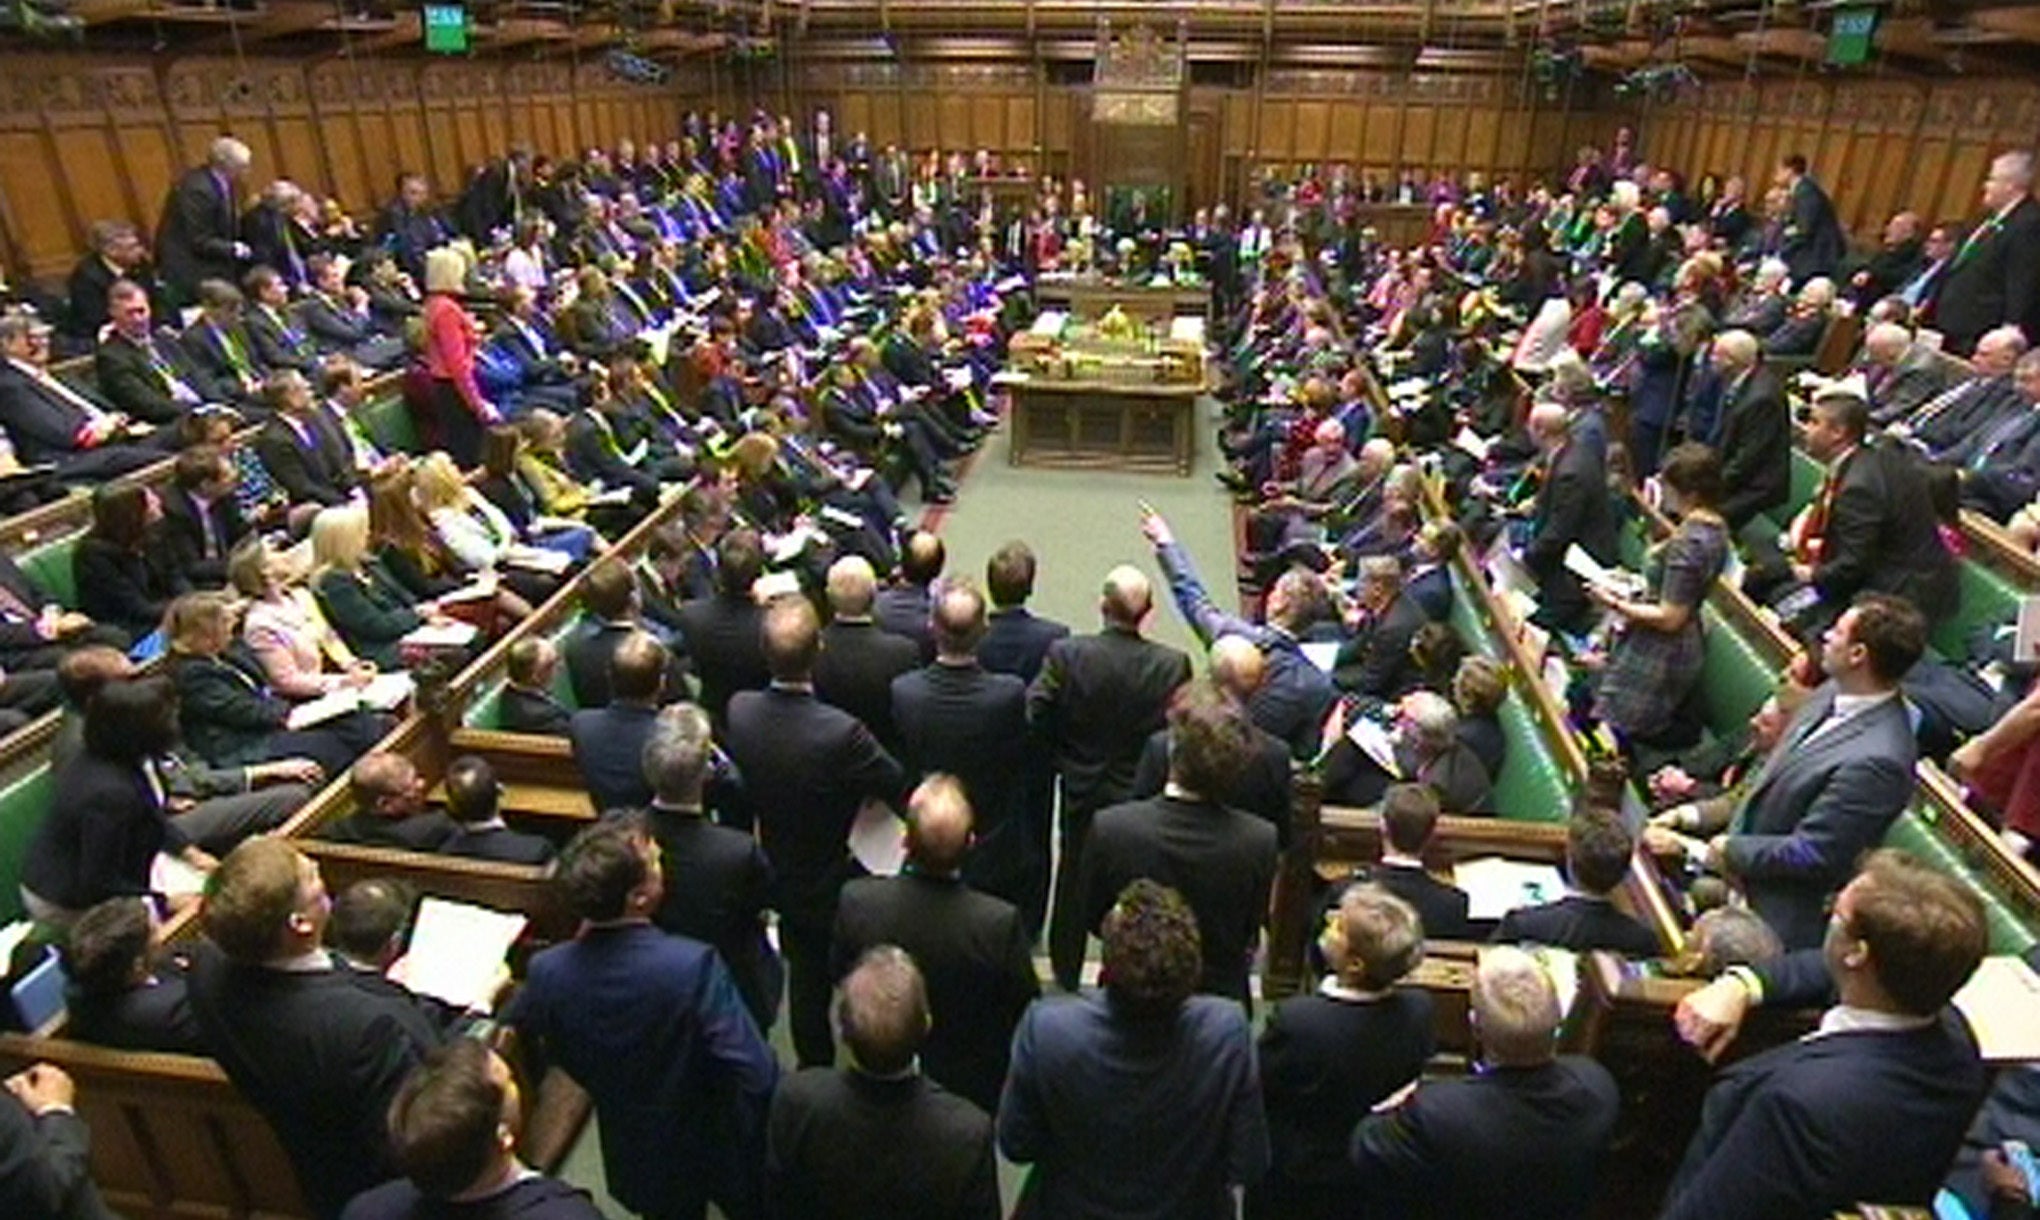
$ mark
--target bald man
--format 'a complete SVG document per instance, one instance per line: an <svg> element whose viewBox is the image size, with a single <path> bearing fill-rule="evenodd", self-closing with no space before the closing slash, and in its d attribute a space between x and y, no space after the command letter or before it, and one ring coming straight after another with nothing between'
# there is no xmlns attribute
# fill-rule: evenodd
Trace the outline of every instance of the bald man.
<svg viewBox="0 0 2040 1220"><path fill-rule="evenodd" d="M1287 743L1257 725L1251 725L1252 748L1247 762L1215 797L1225 806L1261 817L1275 825L1279 847L1286 848L1291 838L1292 804L1291 756ZM1211 679L1233 699L1246 706L1265 679L1266 661L1262 652L1252 641L1236 634L1216 639L1209 650L1208 669ZM1165 789L1169 768L1168 730L1164 729L1149 736L1142 753L1134 782L1134 796L1142 799L1160 795Z"/></svg>
<svg viewBox="0 0 2040 1220"><path fill-rule="evenodd" d="M1873 324L1866 332L1857 368L1863 373L1872 408L1872 423L1880 427L1901 420L1947 389L1954 366L1925 344L1918 342L1905 326L1890 322Z"/></svg>
<svg viewBox="0 0 2040 1220"><path fill-rule="evenodd" d="M1980 190L1984 215L1959 247L1931 302L1932 324L1944 334L1947 351L1967 355L1980 337L1996 326L2021 325L2029 337L2040 338L2040 205L2033 200L2035 155L2029 150L2002 153L1992 161Z"/></svg>
<svg viewBox="0 0 2040 1220"><path fill-rule="evenodd" d="M973 841L973 811L959 780L939 773L921 782L909 802L908 865L899 877L863 877L844 886L831 943L831 969L840 980L870 948L895 944L912 955L926 978L933 1026L921 1051L923 1068L933 1080L989 1111L995 1110L1004 1083L1013 1028L1039 989L1031 958L1031 934L1014 904L973 889L963 876Z"/></svg>
<svg viewBox="0 0 2040 1220"><path fill-rule="evenodd" d="M1727 495L1719 508L1732 529L1739 531L1761 513L1782 507L1788 502L1790 490L1791 422L1780 379L1765 363L1759 341L1746 330L1728 330L1713 339L1712 357L1722 383L1721 430L1718 445Z"/></svg>
<svg viewBox="0 0 2040 1220"><path fill-rule="evenodd" d="M895 679L914 670L922 661L917 641L880 628L873 615L878 582L870 562L858 555L838 559L828 570L825 587L832 619L823 632L823 650L815 668L815 691L822 701L850 713L864 723L889 750L897 754L901 746L892 715L892 686Z"/></svg>
<svg viewBox="0 0 2040 1220"><path fill-rule="evenodd" d="M1094 634L1068 637L1052 645L1027 696L1027 721L1053 751L1062 791L1061 853L1055 884L1055 911L1051 920L1050 950L1057 981L1067 990L1077 989L1087 931L1080 912L1073 909L1083 847L1095 811L1131 798L1139 757L1149 735L1163 727L1168 699L1191 675L1190 659L1180 650L1145 639L1141 631L1152 610L1153 588L1143 572L1124 564L1108 572L1100 596L1101 630Z"/></svg>
<svg viewBox="0 0 2040 1220"><path fill-rule="evenodd" d="M881 629L915 641L923 661L933 660L935 644L930 626L934 584L941 575L946 562L946 551L938 535L921 529L909 535L901 546L899 581L878 593L873 612Z"/></svg>
<svg viewBox="0 0 2040 1220"><path fill-rule="evenodd" d="M764 609L760 637L772 683L764 691L742 691L730 697L725 746L742 775L763 845L773 868L773 905L780 914L780 942L788 967L789 1024L799 1062L806 1067L834 1062L834 1048L827 1015L832 981L826 959L840 888L859 869L846 850L847 833L866 800L896 801L906 785L900 764L855 717L816 699L812 678L820 643L820 628L813 609L803 598L782 598Z"/></svg>
<svg viewBox="0 0 2040 1220"><path fill-rule="evenodd" d="M985 598L968 583L948 583L937 596L930 617L937 653L933 664L895 677L890 686L891 719L899 734L901 758L911 781L939 772L955 775L976 814L979 842L964 865L966 879L976 887L1020 905L1045 882L1048 860L1036 848L1028 813L1026 687L1018 677L986 671L976 653L988 627Z"/></svg>

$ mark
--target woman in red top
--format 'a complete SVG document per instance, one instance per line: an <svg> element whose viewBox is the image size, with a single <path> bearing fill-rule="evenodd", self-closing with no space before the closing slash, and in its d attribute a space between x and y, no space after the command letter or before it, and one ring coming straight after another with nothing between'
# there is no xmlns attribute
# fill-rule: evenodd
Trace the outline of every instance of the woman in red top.
<svg viewBox="0 0 2040 1220"><path fill-rule="evenodd" d="M423 421L429 442L447 451L464 470L479 465L484 431L502 419L499 410L483 396L474 374L480 327L458 299L466 281L467 259L454 248L444 247L427 253L425 270L427 294L422 311L423 332L421 362L430 384L425 389Z"/></svg>

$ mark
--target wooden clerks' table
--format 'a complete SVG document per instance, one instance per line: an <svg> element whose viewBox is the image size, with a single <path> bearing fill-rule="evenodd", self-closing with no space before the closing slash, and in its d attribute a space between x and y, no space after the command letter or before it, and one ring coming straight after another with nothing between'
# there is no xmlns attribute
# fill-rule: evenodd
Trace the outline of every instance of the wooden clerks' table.
<svg viewBox="0 0 2040 1220"><path fill-rule="evenodd" d="M1198 422L1197 403L1207 391L1202 318L1179 319L1168 339L1099 335L1094 328L1071 323L1065 314L1043 313L1033 329L1013 340L1010 367L996 378L1010 393L1012 427L1010 457L1012 465L1123 470L1190 475Z"/></svg>
<svg viewBox="0 0 2040 1220"><path fill-rule="evenodd" d="M1035 294L1040 308L1066 307L1070 313L1089 321L1103 317L1115 304L1129 318L1142 322L1155 322L1165 329L1176 316L1207 316L1210 305L1210 288L1205 285L1123 281L1093 276L1060 277L1044 276L1037 280Z"/></svg>

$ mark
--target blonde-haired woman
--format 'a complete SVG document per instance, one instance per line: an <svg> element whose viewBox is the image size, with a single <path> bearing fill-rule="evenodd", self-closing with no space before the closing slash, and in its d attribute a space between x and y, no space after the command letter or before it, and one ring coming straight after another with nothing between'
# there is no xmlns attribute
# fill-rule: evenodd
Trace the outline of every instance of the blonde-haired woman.
<svg viewBox="0 0 2040 1220"><path fill-rule="evenodd" d="M585 521L599 531L613 537L630 528L638 516L626 505L596 503L596 492L569 470L565 454L568 429L566 421L558 414L541 407L528 413L518 422L525 445L515 459L515 470L526 482L543 516L576 522Z"/></svg>
<svg viewBox="0 0 2040 1220"><path fill-rule="evenodd" d="M503 607L510 618L521 619L530 613L529 601L542 601L558 588L559 580L542 571L512 565L514 551L525 546L508 516L474 489L445 452L430 453L415 468L414 489L417 505L441 545L465 572L498 574L508 588L500 592L516 597L517 605Z"/></svg>
<svg viewBox="0 0 2040 1220"><path fill-rule="evenodd" d="M469 265L467 257L456 247L440 247L425 255L426 295L422 314L423 330L420 359L429 384L426 421L439 446L451 453L465 467L479 462L483 429L501 420L500 411L485 398L476 379L476 355L480 341L480 326L458 299L464 289Z"/></svg>
<svg viewBox="0 0 2040 1220"><path fill-rule="evenodd" d="M369 553L369 523L366 509L350 505L321 510L313 519L310 536L313 559L312 589L328 620L355 653L387 669L401 668L400 645L404 637L429 622L442 623L450 621L434 600L414 605L399 583Z"/></svg>
<svg viewBox="0 0 2040 1220"><path fill-rule="evenodd" d="M313 699L346 686L364 686L377 673L375 664L358 659L325 619L308 589L293 581L289 561L258 535L249 539L231 554L227 570L229 583L247 602L242 625L243 640L269 679L270 688L279 696L293 701Z"/></svg>

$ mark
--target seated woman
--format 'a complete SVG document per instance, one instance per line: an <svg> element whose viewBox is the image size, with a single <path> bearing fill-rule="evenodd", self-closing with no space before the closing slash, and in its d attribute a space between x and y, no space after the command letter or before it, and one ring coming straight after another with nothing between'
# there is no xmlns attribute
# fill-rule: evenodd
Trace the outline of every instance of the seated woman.
<svg viewBox="0 0 2040 1220"><path fill-rule="evenodd" d="M437 540L466 574L494 573L512 594L524 602L523 613L507 612L514 621L529 616L530 604L543 601L559 588L564 565L552 572L522 561L521 552L529 549L507 516L472 487L445 452L433 452L415 466L414 499ZM541 553L563 561L566 557L555 552Z"/></svg>
<svg viewBox="0 0 2040 1220"><path fill-rule="evenodd" d="M294 758L310 758L327 777L341 774L390 730L390 718L365 711L350 712L301 730L286 727L293 705L270 688L265 671L238 635L238 609L224 594L188 594L173 602L165 623L169 639L169 675L176 687L183 738L190 749L214 767L233 767Z"/></svg>
<svg viewBox="0 0 2040 1220"><path fill-rule="evenodd" d="M153 760L170 749L178 738L178 695L169 679L151 676L110 683L93 698L85 720L85 749L57 772L51 809L32 837L21 870L21 895L28 914L42 922L66 927L87 909L113 896L151 896L151 866L158 852L168 853L205 872L215 865L213 857L188 841L169 814L162 788L153 780Z"/></svg>
<svg viewBox="0 0 2040 1220"><path fill-rule="evenodd" d="M520 620L530 613L530 603L508 588L499 587L493 570L467 573L434 533L418 505L415 491L417 467L407 464L376 477L370 484L368 500L369 543L367 562L376 565L415 601L437 601L449 616L471 623L489 637L496 634L503 619Z"/></svg>
<svg viewBox="0 0 2040 1220"><path fill-rule="evenodd" d="M642 515L627 504L599 502L596 490L578 478L570 471L566 454L567 423L560 415L542 408L528 413L519 423L525 446L516 466L544 516L587 524L612 539L627 531Z"/></svg>
<svg viewBox="0 0 2040 1220"><path fill-rule="evenodd" d="M402 638L430 623L445 625L452 621L436 600L417 601L382 563L369 556L369 518L365 507L340 506L323 510L313 520L310 537L313 557L312 590L328 619L355 653L387 669L403 668L400 652Z"/></svg>
<svg viewBox="0 0 2040 1220"><path fill-rule="evenodd" d="M516 425L498 425L485 434L481 470L475 490L505 516L520 538L528 544L562 552L578 563L607 548L591 526L576 521L545 515L520 466L526 448L522 432Z"/></svg>
<svg viewBox="0 0 2040 1220"><path fill-rule="evenodd" d="M1667 746L1696 741L1701 726L1684 715L1705 660L1700 611L1708 590L1725 565L1730 545L1729 527L1717 508L1723 491L1721 464L1712 448L1688 441L1672 450L1659 473L1667 512L1679 520L1676 532L1656 549L1647 572L1650 590L1643 599L1630 599L1590 584L1588 594L1611 611L1618 623L1598 685L1596 712L1626 742Z"/></svg>
<svg viewBox="0 0 2040 1220"><path fill-rule="evenodd" d="M257 535L235 550L229 561L228 574L232 588L248 601L242 624L242 639L262 668L274 693L293 701L314 699L340 689L365 686L378 672L374 663L358 660L320 612L309 591L294 580L287 560Z"/></svg>
<svg viewBox="0 0 2040 1220"><path fill-rule="evenodd" d="M162 518L161 504L152 490L135 484L103 484L93 493L91 526L72 554L73 576L81 611L99 623L114 626L136 640L159 631L169 600L181 591L180 578L159 568L148 556L152 529Z"/></svg>

